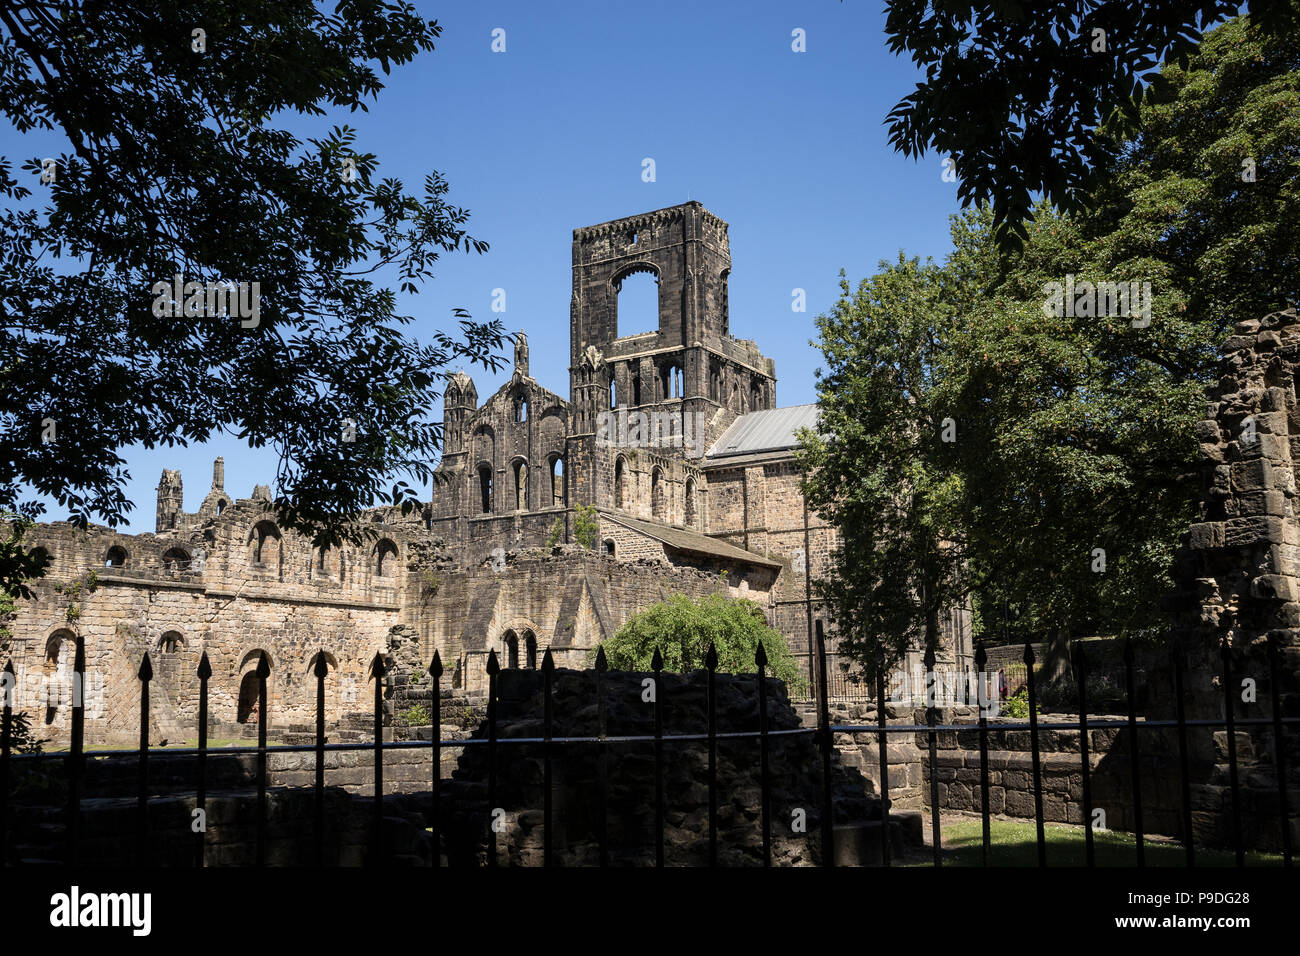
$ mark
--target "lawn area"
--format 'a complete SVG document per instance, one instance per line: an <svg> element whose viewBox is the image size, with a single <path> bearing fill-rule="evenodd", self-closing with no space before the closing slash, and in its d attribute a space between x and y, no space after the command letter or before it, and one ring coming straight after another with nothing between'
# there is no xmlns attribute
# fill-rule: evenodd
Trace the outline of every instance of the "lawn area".
<svg viewBox="0 0 1300 956"><path fill-rule="evenodd" d="M1036 831L1034 823L993 819L990 828L990 866L1037 866ZM979 818L949 818L941 822L945 865L981 867L982 826ZM1048 823L1045 827L1047 866L1085 866L1085 833L1082 827ZM1094 834L1096 866L1136 867L1136 842L1131 834L1097 830ZM1164 840L1157 842L1147 839L1145 843L1146 866L1181 867L1185 865L1183 844ZM1195 860L1197 866L1234 866L1235 858L1233 852L1197 848ZM1246 866L1282 866L1282 855L1247 851Z"/></svg>

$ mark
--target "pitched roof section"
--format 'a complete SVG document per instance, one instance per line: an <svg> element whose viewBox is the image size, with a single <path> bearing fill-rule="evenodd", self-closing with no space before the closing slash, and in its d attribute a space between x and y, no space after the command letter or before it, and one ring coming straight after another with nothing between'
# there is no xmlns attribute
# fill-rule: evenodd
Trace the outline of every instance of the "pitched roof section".
<svg viewBox="0 0 1300 956"><path fill-rule="evenodd" d="M801 428L817 428L820 411L815 403L746 413L738 417L710 449L706 457L707 461L734 456L790 450L798 446L797 430Z"/></svg>
<svg viewBox="0 0 1300 956"><path fill-rule="evenodd" d="M779 562L699 533L659 524L650 523L621 515L608 514L604 516L628 528L678 550L765 567L776 568L783 567Z"/></svg>

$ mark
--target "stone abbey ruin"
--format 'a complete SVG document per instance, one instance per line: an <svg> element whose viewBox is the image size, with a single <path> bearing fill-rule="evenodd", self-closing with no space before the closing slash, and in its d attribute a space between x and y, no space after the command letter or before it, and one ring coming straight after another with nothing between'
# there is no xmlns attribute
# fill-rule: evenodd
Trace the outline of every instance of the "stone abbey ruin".
<svg viewBox="0 0 1300 956"><path fill-rule="evenodd" d="M726 223L693 202L574 231L568 398L547 390L530 374L527 338L517 334L511 379L482 403L469 375L452 375L444 394L445 449L431 499L420 513L375 509L360 517L374 533L365 546L322 551L278 527L266 485L239 499L227 493L221 459L198 511L185 511L180 473L164 470L158 489L156 531L136 536L54 522L33 528L27 542L50 553L51 569L9 621L18 708L31 712L38 736L65 741L71 712L73 643L80 636L86 651L85 740L130 746L139 737L139 663L147 651L153 663L150 739L193 740L198 706L196 667L204 651L211 662L209 736L249 738L258 718L257 665L269 663L267 722L273 738L307 742L316 715L315 657L322 650L330 670L325 707L331 741L368 732L375 653L389 655L389 718L430 699L426 667L436 650L446 668L441 687L464 717L454 736L479 734L490 652L505 670L504 737L537 735L538 665L548 648L571 688L586 688L589 652L638 611L672 595L725 594L753 601L811 671L813 622L823 617L814 588L837 547L835 532L804 505L794 453L799 428L816 426L816 406L776 407L774 364L753 342L732 337L727 292L731 266ZM1185 779L1175 732L1152 727L1133 761L1118 698L1093 698L1089 712L1112 724L1088 732L1091 797L1085 795L1078 731L1045 730L1031 759L1029 733L989 724L989 813L1017 818L1082 824L1087 806L1104 808L1109 829L1132 830L1143 812L1146 833L1228 845L1239 815L1246 845L1276 850L1286 832L1299 843L1300 739L1266 720L1275 707L1284 718L1300 717L1300 531L1295 468L1300 458L1300 319L1293 310L1237 323L1198 431L1205 501L1177 556L1168 645L1138 647L1136 709L1143 721L1172 721L1177 708L1170 645L1185 651L1184 700L1188 720L1243 720L1236 730L1198 726L1189 736ZM960 729L939 731L933 752L924 733L895 735L887 747L890 804L909 833L919 821L903 810L982 811L978 734ZM837 857L862 863L861 820L880 816L881 756L875 732L835 733ZM536 766L525 763L503 773L517 800L498 850L505 861L528 862L537 856ZM658 288L658 329L621 327L618 294L628 275L651 273ZM675 784L683 860L698 857L698 770L684 764ZM940 666L973 669L970 609L956 606L944 616ZM409 796L429 784L429 755L395 750L386 786ZM312 774L298 755L271 754L267 779L288 807ZM832 724L871 725L883 716L866 696L830 701ZM1090 675L1124 686L1119 646L1089 641ZM644 861L644 802L620 791L627 807L628 861ZM331 785L365 796L368 769L331 754ZM430 847L417 813L409 828L420 854L483 860L480 845ZM580 821L593 767L575 764L560 792ZM815 767L810 739L791 764L790 793L806 790ZM911 702L883 704L888 723L924 725L928 715ZM473 747L442 751L444 777L478 767ZM756 709L735 693L725 720L746 731ZM753 815L742 800L725 812L723 826L749 833ZM813 722L810 706L781 697L784 725ZM975 724L976 708L943 705L939 724ZM1023 648L993 648L989 670L1016 664ZM610 707L627 731L645 733L645 715ZM572 696L559 712L589 723L591 709ZM227 862L247 862L247 846L230 831ZM750 784L743 754L731 761L738 793ZM803 845L781 844L787 862L812 862ZM571 847L571 862L591 862L591 843ZM477 819L479 804L454 802L448 806ZM693 697L689 713L681 732L704 712ZM1144 808L1135 807L1133 779L1140 778ZM1286 781L1292 795L1286 814L1278 792ZM635 675L609 675L635 692ZM699 693L687 676L680 692Z"/></svg>
<svg viewBox="0 0 1300 956"><path fill-rule="evenodd" d="M747 596L806 661L813 618L820 615L812 586L835 546L834 531L804 507L793 451L798 428L816 425L816 406L776 407L774 363L753 342L732 336L727 291L731 266L727 225L696 201L574 231L568 398L549 390L530 374L527 338L516 336L512 378L484 402L465 373L452 375L444 393L445 449L430 503L408 518L385 508L361 516L375 534L364 547L322 551L276 525L267 485L241 499L227 492L221 459L199 509L185 511L181 474L166 469L158 486L156 532L132 535L56 522L33 528L27 542L50 553L52 567L10 623L19 704L35 711L41 735L62 740L70 710L73 636L81 635L86 647L86 740L127 743L138 735L136 668L147 650L155 666L154 739L192 739L197 715L195 668L205 650L213 667L211 716L215 736L237 735L256 715L256 666L264 652L269 661L268 716L272 734L314 721L313 658L323 649L331 668L327 709L331 727L351 711L366 711L369 663L395 639L415 646L426 665L437 649L458 694L483 694L487 654L494 649L505 667L534 668L548 647L559 666L586 667L588 650L614 633L631 614L673 594ZM658 328L620 328L618 291L628 275L651 273L658 287ZM965 664L971 655L969 612L956 608L946 621L948 659ZM584 548L574 533L577 506L594 507L599 530Z"/></svg>

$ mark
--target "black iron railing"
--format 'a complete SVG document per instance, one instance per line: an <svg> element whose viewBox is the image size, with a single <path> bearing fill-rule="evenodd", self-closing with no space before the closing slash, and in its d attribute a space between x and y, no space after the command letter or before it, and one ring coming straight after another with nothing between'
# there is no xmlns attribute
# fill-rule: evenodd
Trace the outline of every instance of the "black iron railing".
<svg viewBox="0 0 1300 956"><path fill-rule="evenodd" d="M1039 722L1032 646L1024 654L1029 702L1028 722L991 725L982 706L976 723L939 724L939 708L927 707L925 725L889 723L882 705L875 724L832 724L830 719L828 658L820 620L816 628L818 664L818 718L816 728L770 729L765 654L761 645L756 655L758 718L753 730L720 732L717 723L715 677L718 661L711 649L706 661L708 696L707 725L703 733L664 734L663 660L656 650L652 665L655 683L653 735L607 735L602 684L608 665L602 648L596 658L598 733L594 736L556 736L552 703L555 664L548 648L543 660L543 737L498 737L499 665L495 653L488 656L488 699L486 737L440 740L442 662L436 652L429 667L433 706L430 741L383 741L383 656L376 653L370 673L375 682L373 741L356 743L326 743L325 692L328 670L323 651L315 657L312 671L317 683L315 740L313 744L272 746L267 744L267 661L263 656L256 670L259 706L256 747L221 747L220 754L256 755L256 862L266 863L267 819L267 761L269 754L315 752L314 859L322 863L325 829L325 752L373 750L374 783L370 864L383 862L384 753L392 750L428 748L432 756L430 820L436 866L444 824L440 793L443 748L487 748L489 814L497 796L497 768L501 747L541 746L543 755L543 866L553 866L553 762L557 749L575 745L599 746L596 835L601 866L609 864L609 748L628 743L654 743L655 865L664 866L665 743L704 743L708 748L708 864L718 864L718 741L753 739L758 745L763 865L772 866L769 749L773 737L814 736L821 758L821 860L824 867L836 864L832 766L835 734L876 734L881 786L881 864L891 865L888 743L890 734L925 736L930 785L932 862L942 865L941 803L937 786L937 734L950 731L978 733L983 864L990 863L989 732L1029 730L1031 750L1038 866L1047 866L1039 736L1045 731L1078 732L1087 866L1095 866L1089 731L1110 728L1127 734L1136 866L1145 866L1140 751L1140 734L1173 729L1178 741L1182 822L1186 866L1195 866L1188 742L1190 728L1226 730L1233 848L1238 867L1245 864L1245 846L1235 732L1242 727L1271 726L1284 865L1293 865L1284 734L1300 717L1283 717L1278 689L1282 686L1277 644L1268 644L1273 710L1268 718L1236 718L1230 649L1224 644L1221 659L1225 709L1223 719L1187 719L1183 695L1185 663L1178 647L1173 650L1174 720L1136 720L1132 648L1125 648L1124 663L1129 702L1125 720L1088 718L1087 663L1080 648L1076 655L1079 720ZM86 759L134 756L137 760L136 862L147 862L150 787L149 686L154 674L147 652L137 673L140 684L140 741L138 750L84 752L84 702L74 693L70 727L70 747L66 753L15 754L12 690L15 685L12 661L4 668L4 700L0 731L0 838L9 846L12 764L62 758L67 772L66 861L78 863ZM205 652L199 662L198 748L166 751L195 758L197 807L204 808L207 795L207 733L209 662ZM76 638L74 688L83 686L85 667L83 639ZM194 863L205 865L205 831L195 833ZM489 825L487 863L496 866L496 829ZM883 670L877 659L875 698L885 700ZM987 657L981 646L976 655L977 672L984 676Z"/></svg>

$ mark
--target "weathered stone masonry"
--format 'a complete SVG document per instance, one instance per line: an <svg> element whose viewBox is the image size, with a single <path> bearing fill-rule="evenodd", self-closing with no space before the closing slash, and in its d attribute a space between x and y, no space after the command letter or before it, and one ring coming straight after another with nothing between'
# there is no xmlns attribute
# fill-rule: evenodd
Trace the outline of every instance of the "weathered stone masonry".
<svg viewBox="0 0 1300 956"><path fill-rule="evenodd" d="M445 448L429 503L409 518L384 508L360 516L371 535L362 546L322 551L276 525L267 485L238 500L226 492L222 460L215 463L212 485L196 512L185 512L182 476L166 469L158 486L156 531L136 536L57 523L37 526L28 539L51 554L53 566L11 623L21 706L37 711L47 737L66 734L73 635L87 645L88 739L133 739L138 730L138 662L148 650L155 668L153 711L159 737L193 738L199 655L206 650L213 668L211 713L219 732L239 733L253 721L256 686L252 673L262 653L270 659L269 716L274 734L312 723L315 703L310 665L321 650L331 666L327 705L330 722L368 707L370 661L400 634L417 637L426 662L438 650L453 686L461 694L483 690L483 661L495 649L506 667L533 667L548 646L562 665L581 667L590 649L613 633L633 614L673 594L723 593L753 601L800 655L808 654L813 621L823 614L812 581L826 574L837 541L833 530L805 507L793 454L799 427L816 427L816 407L776 408L774 363L751 342L732 336L727 289L731 267L727 224L695 201L574 231L568 398L543 386L531 375L527 338L516 335L512 379L480 404L474 381L462 372L450 376L444 394ZM617 297L625 279L636 272L653 274L659 290L657 329L620 329ZM963 664L970 656L969 612L954 608L945 656ZM589 551L576 540L575 508L594 507L598 531Z"/></svg>

